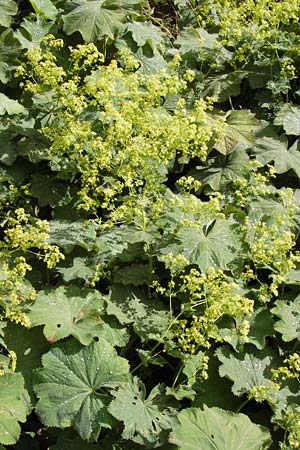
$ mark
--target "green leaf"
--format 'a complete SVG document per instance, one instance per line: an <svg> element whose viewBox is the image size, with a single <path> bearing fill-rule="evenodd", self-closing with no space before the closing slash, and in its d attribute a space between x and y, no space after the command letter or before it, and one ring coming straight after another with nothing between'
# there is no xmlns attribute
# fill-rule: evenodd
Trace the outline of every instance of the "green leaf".
<svg viewBox="0 0 300 450"><path fill-rule="evenodd" d="M97 290L80 288L74 285L70 285L38 292L37 297L28 314L30 320L33 327L45 324L44 333L49 342L55 342L66 337L71 335L81 342L83 345L87 345L92 341L94 337L101 335L103 328L103 322L100 317L101 312L103 308L104 299Z"/></svg>
<svg viewBox="0 0 300 450"><path fill-rule="evenodd" d="M56 244L60 246L69 254L76 245L90 251L98 248L96 241L96 225L91 222L87 222L79 220L78 221L58 220L51 220L50 223L50 236L49 243Z"/></svg>
<svg viewBox="0 0 300 450"><path fill-rule="evenodd" d="M254 133L258 130L259 126L259 122L256 118L254 114L248 110L244 109L242 110L234 110L230 112L227 116L225 132L225 135L215 144L215 148L222 154L226 155L232 151L237 144L243 144L244 148L252 147L254 140Z"/></svg>
<svg viewBox="0 0 300 450"><path fill-rule="evenodd" d="M16 371L22 373L25 381L25 386L31 397L34 401L34 395L32 385L33 370L41 366L41 358L44 353L49 350L49 344L44 338L41 327L37 327L32 329L28 329L18 324L8 322L5 331L5 341L8 349L15 352L17 357L17 362Z"/></svg>
<svg viewBox="0 0 300 450"><path fill-rule="evenodd" d="M25 18L22 23L21 26L14 34L17 39L20 43L23 49L30 49L40 47L40 45L45 36L49 33L51 28L53 27L53 23L47 21L42 17L38 15L36 18L36 21L32 21Z"/></svg>
<svg viewBox="0 0 300 450"><path fill-rule="evenodd" d="M196 408L189 408L182 411L178 414L179 425L175 426L169 438L170 442L176 444L180 450L267 450L271 442L270 434L266 429L258 425L252 423L246 415L229 412L215 407L209 408L204 405L203 410Z"/></svg>
<svg viewBox="0 0 300 450"><path fill-rule="evenodd" d="M33 197L38 199L39 206L43 207L47 205L53 206L58 203L61 198L65 195L66 191L66 186L61 182L55 178L45 175L39 173L35 173L32 177L31 190L31 194Z"/></svg>
<svg viewBox="0 0 300 450"><path fill-rule="evenodd" d="M226 156L221 155L215 158L208 159L208 166L197 166L188 173L203 184L208 184L214 190L219 190L229 183L233 180L243 177L247 172L247 165L249 161L249 157L243 148L236 147L230 154Z"/></svg>
<svg viewBox="0 0 300 450"><path fill-rule="evenodd" d="M205 353L201 351L200 351L196 354L192 354L185 357L184 362L184 366L183 373L186 375L189 386L193 386L196 382L198 378L199 377L198 372L201 368L201 364L205 355Z"/></svg>
<svg viewBox="0 0 300 450"><path fill-rule="evenodd" d="M277 300L275 303L276 306L270 311L281 319L274 324L275 330L282 334L282 338L284 342L289 342L295 339L300 339L300 294L293 301L285 300Z"/></svg>
<svg viewBox="0 0 300 450"><path fill-rule="evenodd" d="M130 284L136 286L146 283L151 283L150 278L151 276L149 266L148 264L132 264L119 269L115 274L114 279L114 283L122 283L126 285Z"/></svg>
<svg viewBox="0 0 300 450"><path fill-rule="evenodd" d="M91 441L97 441L101 427L111 427L113 419L106 410L111 398L107 390L116 388L127 381L129 368L127 360L118 356L114 348L102 338L87 347L82 347L78 342L70 341L54 346L42 359L44 368L37 371L34 389L39 399L37 406L37 411L45 425L63 428L73 426L82 438Z"/></svg>
<svg viewBox="0 0 300 450"><path fill-rule="evenodd" d="M28 405L26 399L26 392L24 388L24 380L21 374L17 373L6 373L0 377L0 444L10 445L14 444L18 441L21 429L18 422L25 422L28 411Z"/></svg>
<svg viewBox="0 0 300 450"><path fill-rule="evenodd" d="M74 9L68 14L63 17L64 23L64 30L68 36L69 35L77 31L81 33L86 43L87 42L94 42L106 36L113 39L116 32L121 26L126 17L120 6L120 2L117 0L74 0L67 3L72 7L74 4Z"/></svg>
<svg viewBox="0 0 300 450"><path fill-rule="evenodd" d="M174 235L170 237L170 244L161 248L161 254L166 254L170 253L177 254L183 254L191 264L197 264L203 273L211 267L224 269L229 267L237 257L240 249L239 237L235 229L234 223L230 220L222 219L217 219L204 226L190 226L184 227L178 232L174 242Z"/></svg>
<svg viewBox="0 0 300 450"><path fill-rule="evenodd" d="M195 387L197 390L197 394L191 406L199 407L203 407L203 405L210 407L217 407L234 411L238 408L238 400L236 396L234 396L231 390L231 383L229 380L221 378L218 371L219 365L218 359L209 352L208 371L208 377L207 379L197 383Z"/></svg>
<svg viewBox="0 0 300 450"><path fill-rule="evenodd" d="M12 17L18 12L18 7L14 0L0 0L0 26L5 27L10 27L12 21Z"/></svg>
<svg viewBox="0 0 300 450"><path fill-rule="evenodd" d="M171 429L171 420L170 411L162 407L160 399L163 391L162 386L158 385L154 387L146 399L146 389L143 383L140 382L135 376L130 383L124 387L120 387L117 391L112 393L115 398L110 404L108 409L111 414L119 420L123 421L125 427L122 435L125 439L129 439L141 444L156 444L160 441L160 437L162 430Z"/></svg>
<svg viewBox="0 0 300 450"><path fill-rule="evenodd" d="M169 325L169 312L162 303L154 299L148 300L145 296L142 291L136 288L120 285L113 285L111 289L110 295L107 301L107 313L115 316L121 324L128 324L133 323L134 331L144 340L149 340L151 339L160 340L166 331Z"/></svg>
<svg viewBox="0 0 300 450"><path fill-rule="evenodd" d="M293 169L300 178L300 142L298 139L288 150L288 142L286 137L283 136L278 138L268 137L264 137L257 139L254 145L252 150L256 157L258 161L264 164L274 162L275 171L279 174L285 173L291 169Z"/></svg>
<svg viewBox="0 0 300 450"><path fill-rule="evenodd" d="M96 259L87 257L75 257L72 262L72 265L67 267L56 267L55 270L61 274L64 280L64 281L68 282L77 279L83 279L87 283L94 278L96 271Z"/></svg>
<svg viewBox="0 0 300 450"><path fill-rule="evenodd" d="M21 114L25 114L26 110L17 100L13 100L8 97L4 94L0 92L0 115L3 115L7 113L9 115Z"/></svg>
<svg viewBox="0 0 300 450"><path fill-rule="evenodd" d="M215 352L216 355L222 364L219 369L219 372L222 377L226 377L233 381L232 391L235 395L240 396L250 391L253 386L271 385L271 373L270 369L274 366L275 354L271 349L267 348L261 351L256 350L250 353L233 353L228 346L224 346Z"/></svg>
<svg viewBox="0 0 300 450"><path fill-rule="evenodd" d="M289 104L284 104L280 110L276 115L274 122L274 125L281 125L287 135L293 135L300 136L300 108L296 106Z"/></svg>
<svg viewBox="0 0 300 450"><path fill-rule="evenodd" d="M219 74L215 74L211 77L207 77L203 82L204 88L201 93L201 97L214 97L217 102L222 103L228 100L229 97L236 96L240 94L240 87L241 81L245 76L247 72L241 71L236 71L231 73Z"/></svg>
<svg viewBox="0 0 300 450"><path fill-rule="evenodd" d="M194 28L190 27L181 31L178 37L175 42L175 45L179 46L182 54L192 51L193 52L197 52L201 51L216 53L222 55L224 59L230 59L232 54L227 50L218 42L220 36L216 33L209 34L205 29L201 28Z"/></svg>
<svg viewBox="0 0 300 450"><path fill-rule="evenodd" d="M249 321L250 327L248 338L250 343L254 344L260 351L265 347L265 338L269 336L274 336L274 320L269 310L262 307L256 309L251 317Z"/></svg>
<svg viewBox="0 0 300 450"><path fill-rule="evenodd" d="M156 53L151 57L145 56L142 52L140 48L137 53L134 55L136 58L140 63L140 68L137 70L141 73L146 75L155 74L161 71L163 71L167 69L167 65L166 61L160 53Z"/></svg>
<svg viewBox="0 0 300 450"><path fill-rule="evenodd" d="M12 166L16 160L18 153L16 147L16 143L14 142L14 138L8 130L4 130L6 131L0 132L0 161L1 163L6 165L7 166Z"/></svg>
<svg viewBox="0 0 300 450"><path fill-rule="evenodd" d="M16 67L17 63L16 57L20 54L20 45L16 38L14 37L11 29L6 29L0 36L0 81L4 84L10 80L12 71Z"/></svg>
<svg viewBox="0 0 300 450"><path fill-rule="evenodd" d="M39 15L47 19L55 19L58 13L58 11L51 0L29 0L37 15Z"/></svg>
<svg viewBox="0 0 300 450"><path fill-rule="evenodd" d="M141 47L148 43L153 51L155 51L156 47L163 43L163 37L159 28L155 26L150 22L141 22L133 21L128 23L126 27L125 32L130 32L133 39L139 47Z"/></svg>

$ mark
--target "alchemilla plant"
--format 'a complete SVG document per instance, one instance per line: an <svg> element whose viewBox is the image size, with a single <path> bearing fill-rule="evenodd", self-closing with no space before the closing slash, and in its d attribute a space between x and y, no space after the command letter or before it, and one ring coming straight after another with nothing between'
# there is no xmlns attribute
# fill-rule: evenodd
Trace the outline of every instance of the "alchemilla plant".
<svg viewBox="0 0 300 450"><path fill-rule="evenodd" d="M299 63L300 2L211 1L75 0L0 0L0 233L0 449L33 450L132 450L137 449L190 450L294 450L300 448L300 360L299 207L300 148Z"/></svg>

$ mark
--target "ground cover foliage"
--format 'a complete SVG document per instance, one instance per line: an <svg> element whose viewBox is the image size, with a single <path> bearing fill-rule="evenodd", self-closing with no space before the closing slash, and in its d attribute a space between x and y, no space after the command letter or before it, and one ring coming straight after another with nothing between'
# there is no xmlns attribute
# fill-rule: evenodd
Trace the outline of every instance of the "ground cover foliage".
<svg viewBox="0 0 300 450"><path fill-rule="evenodd" d="M1 213L0 274L1 310L0 333L0 449L35 450L129 450L149 448L193 450L290 450L300 448L300 284L299 223L300 131L299 78L300 56L300 0L279 1L113 0L0 0L0 203Z"/></svg>

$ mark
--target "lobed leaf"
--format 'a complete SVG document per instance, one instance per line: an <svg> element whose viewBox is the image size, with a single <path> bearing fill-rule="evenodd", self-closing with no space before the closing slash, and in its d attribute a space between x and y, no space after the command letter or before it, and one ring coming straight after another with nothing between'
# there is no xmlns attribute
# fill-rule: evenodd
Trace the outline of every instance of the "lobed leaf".
<svg viewBox="0 0 300 450"><path fill-rule="evenodd" d="M210 408L204 405L203 410L196 408L189 408L180 412L178 416L179 425L175 426L169 438L170 442L178 445L178 450L267 450L272 441L269 432L263 427L252 423L246 415L242 414L237 414L214 407Z"/></svg>
<svg viewBox="0 0 300 450"><path fill-rule="evenodd" d="M283 341L288 342L300 338L300 294L293 301L285 300L276 300L275 305L271 312L280 318L274 325L275 330L281 333Z"/></svg>
<svg viewBox="0 0 300 450"><path fill-rule="evenodd" d="M87 347L83 347L77 342L72 340L55 346L42 357L43 368L36 371L34 389L39 399L37 406L37 411L45 425L65 428L73 425L83 440L96 441L102 427L110 428L113 422L107 408L111 398L109 391L127 382L129 369L127 360L118 356L114 348L101 337L98 342L94 342Z"/></svg>

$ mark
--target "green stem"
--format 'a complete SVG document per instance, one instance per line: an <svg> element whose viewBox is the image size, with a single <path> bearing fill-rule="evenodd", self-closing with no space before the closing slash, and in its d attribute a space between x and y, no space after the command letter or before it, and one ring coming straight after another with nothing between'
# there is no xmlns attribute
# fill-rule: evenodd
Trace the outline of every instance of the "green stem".
<svg viewBox="0 0 300 450"><path fill-rule="evenodd" d="M237 408L235 412L238 413L250 402L250 399L247 398L242 404L241 402L241 405Z"/></svg>

